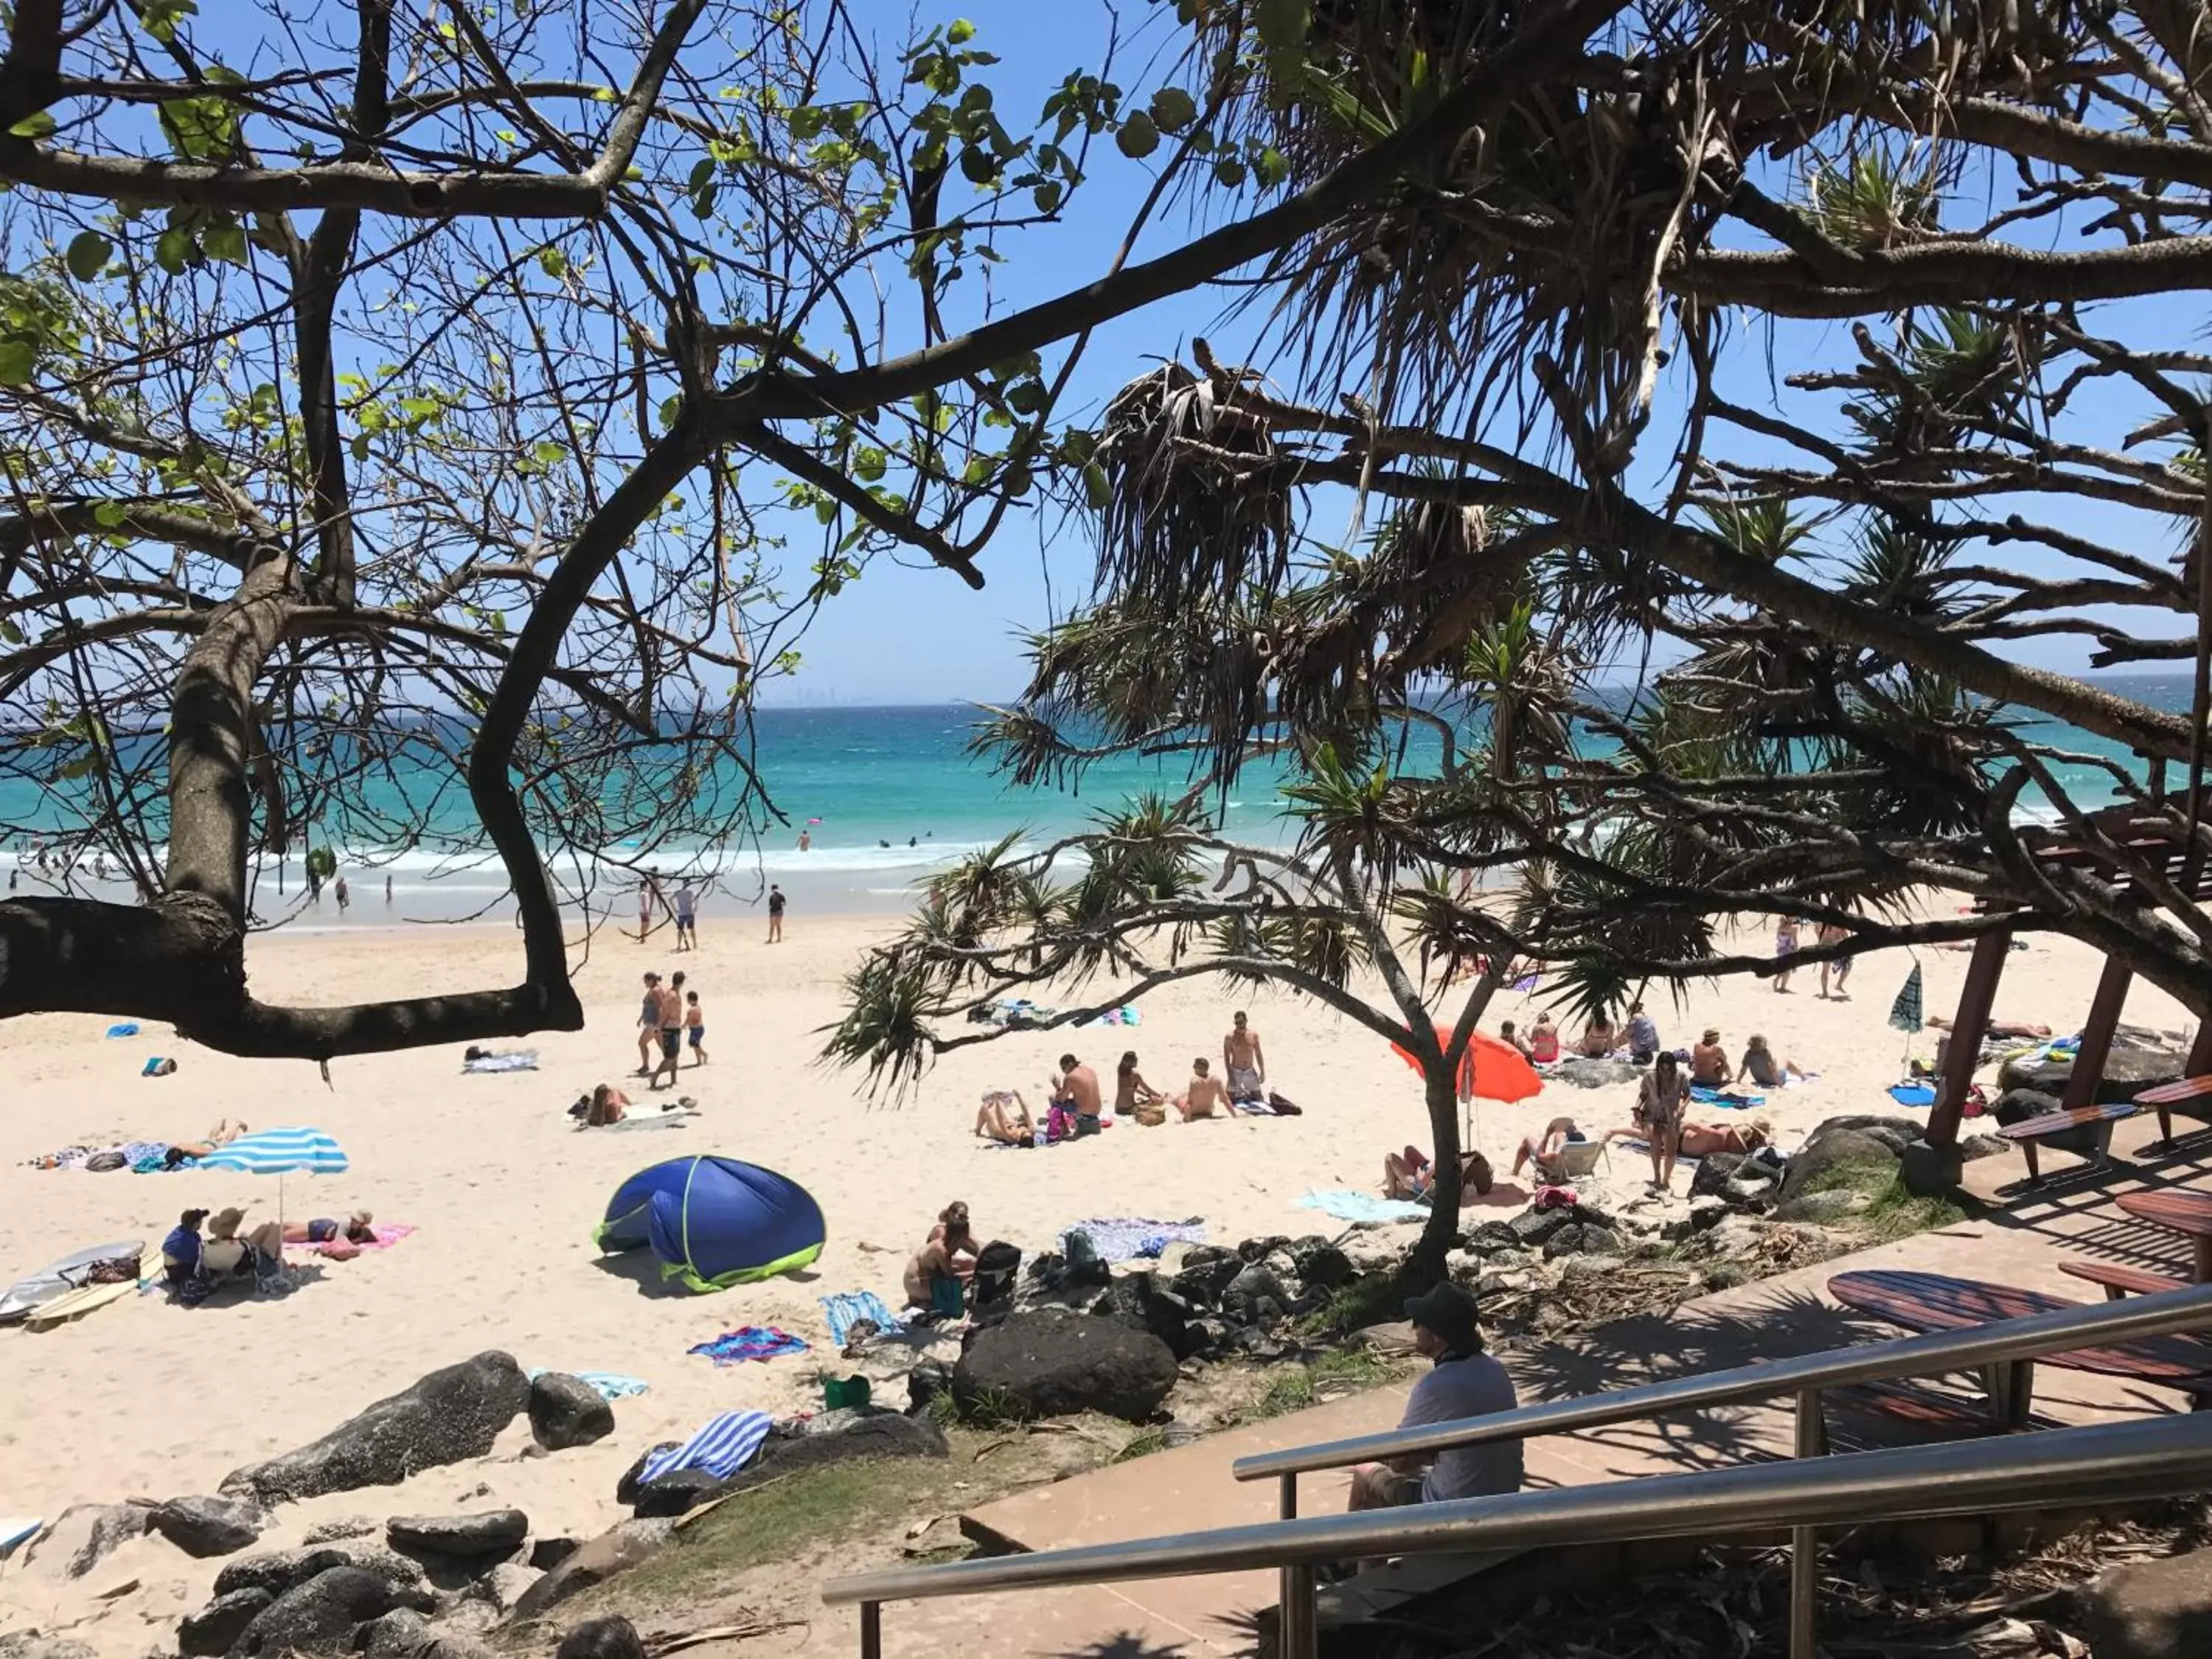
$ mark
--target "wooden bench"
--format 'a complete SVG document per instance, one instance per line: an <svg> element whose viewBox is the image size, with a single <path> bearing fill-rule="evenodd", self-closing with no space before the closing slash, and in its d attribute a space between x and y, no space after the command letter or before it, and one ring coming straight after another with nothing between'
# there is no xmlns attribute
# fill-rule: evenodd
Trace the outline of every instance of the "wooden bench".
<svg viewBox="0 0 2212 1659"><path fill-rule="evenodd" d="M1988 1407L1902 1379L1851 1385L1824 1392L1824 1402L1838 1414L1876 1417L1904 1425L1921 1434L1948 1438L1975 1437L2008 1432L2007 1425ZM1822 1424L1823 1451L1828 1450L1829 1425Z"/></svg>
<svg viewBox="0 0 2212 1659"><path fill-rule="evenodd" d="M2113 1123L2135 1115L2142 1109L2130 1101L2067 1109L1999 1127L1998 1136L2019 1145L2025 1155L2031 1184L2041 1181L2038 1153L2039 1145L2081 1154L2093 1168L2107 1164Z"/></svg>
<svg viewBox="0 0 2212 1659"><path fill-rule="evenodd" d="M2119 1264L2068 1259L2059 1264L2062 1272L2105 1287L2108 1300L2120 1300L2129 1294L2150 1295L2187 1287L2187 1281L2148 1270Z"/></svg>
<svg viewBox="0 0 2212 1659"><path fill-rule="evenodd" d="M2134 1097L2135 1104L2154 1108L2160 1127L2160 1145L2170 1145L2173 1139L2172 1119L2176 1110L2201 1121L2212 1121L2212 1073L2185 1078L2146 1090Z"/></svg>
<svg viewBox="0 0 2212 1659"><path fill-rule="evenodd" d="M2118 1201L2119 1209L2132 1217L2178 1233L2191 1240L2194 1261L2194 1280L2200 1284L2212 1282L2212 1193L2185 1188L2168 1188L2156 1191L2121 1194Z"/></svg>

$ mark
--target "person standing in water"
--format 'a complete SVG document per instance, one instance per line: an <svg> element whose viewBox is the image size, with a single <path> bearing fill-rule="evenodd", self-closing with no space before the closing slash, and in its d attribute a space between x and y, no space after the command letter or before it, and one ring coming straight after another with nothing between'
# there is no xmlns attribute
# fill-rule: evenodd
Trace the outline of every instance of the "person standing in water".
<svg viewBox="0 0 2212 1659"><path fill-rule="evenodd" d="M341 875L337 879L334 891L339 912L342 919L349 907L349 891L346 878Z"/></svg>

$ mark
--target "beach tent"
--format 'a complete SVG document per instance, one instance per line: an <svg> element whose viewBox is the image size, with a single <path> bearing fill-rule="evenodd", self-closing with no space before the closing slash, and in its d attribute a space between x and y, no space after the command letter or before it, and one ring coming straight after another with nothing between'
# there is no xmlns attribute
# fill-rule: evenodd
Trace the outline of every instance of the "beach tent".
<svg viewBox="0 0 2212 1659"><path fill-rule="evenodd" d="M635 1175L617 1189L594 1235L595 1243L611 1255L648 1245L660 1263L663 1274L702 1292L758 1280L805 1266L817 1258L825 1241L825 1224L818 1204L802 1187L776 1171L713 1154L666 1159Z"/></svg>

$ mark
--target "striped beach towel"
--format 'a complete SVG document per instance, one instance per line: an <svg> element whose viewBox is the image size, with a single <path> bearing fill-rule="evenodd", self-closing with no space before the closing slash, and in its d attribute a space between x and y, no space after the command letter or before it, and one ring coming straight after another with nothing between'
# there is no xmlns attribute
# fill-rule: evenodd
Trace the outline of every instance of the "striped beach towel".
<svg viewBox="0 0 2212 1659"><path fill-rule="evenodd" d="M898 1328L900 1322L874 1291L842 1292L819 1297L830 1327L833 1346L842 1348L847 1344L852 1327L863 1319L874 1322L880 1331L890 1332Z"/></svg>
<svg viewBox="0 0 2212 1659"><path fill-rule="evenodd" d="M755 1409L726 1412L714 1418L681 1446L649 1455L643 1466L640 1480L647 1483L676 1470L697 1468L720 1479L728 1479L757 1455L773 1422L768 1413Z"/></svg>

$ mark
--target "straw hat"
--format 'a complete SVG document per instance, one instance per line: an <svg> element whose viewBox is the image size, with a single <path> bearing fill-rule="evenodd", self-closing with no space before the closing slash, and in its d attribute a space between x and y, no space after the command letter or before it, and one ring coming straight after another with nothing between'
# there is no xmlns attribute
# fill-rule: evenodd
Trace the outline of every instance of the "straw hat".
<svg viewBox="0 0 2212 1659"><path fill-rule="evenodd" d="M234 1206L226 1208L216 1213L209 1224L209 1232L216 1238L228 1238L233 1237L243 1221L246 1212L243 1207Z"/></svg>
<svg viewBox="0 0 2212 1659"><path fill-rule="evenodd" d="M373 1212L366 1209L352 1212L349 1218L349 1226L356 1228L365 1228L369 1226L373 1221Z"/></svg>

